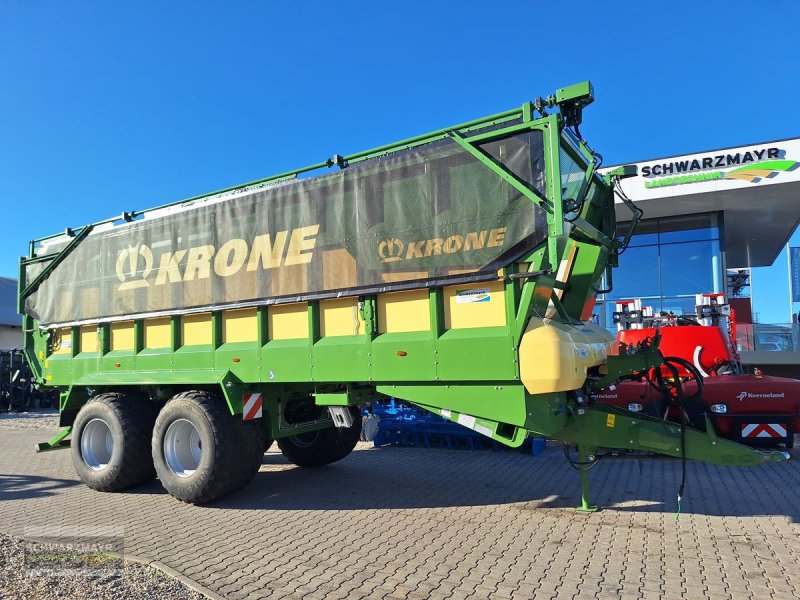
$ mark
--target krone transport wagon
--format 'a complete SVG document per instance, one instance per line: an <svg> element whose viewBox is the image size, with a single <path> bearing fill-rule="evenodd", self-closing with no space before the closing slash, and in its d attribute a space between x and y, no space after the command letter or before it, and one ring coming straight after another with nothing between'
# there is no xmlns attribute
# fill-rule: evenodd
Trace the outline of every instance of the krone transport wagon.
<svg viewBox="0 0 800 600"><path fill-rule="evenodd" d="M594 100L592 86L586 81L508 111L354 155L335 157L302 169L141 212L133 212L33 241L20 265L19 310L23 314L25 350L38 385L59 390L62 432L39 450L69 446L81 481L95 489L114 492L158 477L170 494L185 502L204 503L245 486L257 472L266 447L276 441L288 461L303 467L319 467L347 457L360 437L361 405L387 396L406 400L509 446L519 446L531 432L577 445L583 490L582 509L590 509L586 471L600 448L636 449L727 465L754 464L786 455L759 452L693 429L593 402L592 395L623 378L640 377L665 365L655 343L619 352L611 335L589 322L597 292L612 282L611 271L633 232L617 237L614 204L617 179L636 174L630 166L599 176L599 156L582 140L579 130L583 109ZM617 195L632 212L632 227L642 214L622 193Z"/></svg>

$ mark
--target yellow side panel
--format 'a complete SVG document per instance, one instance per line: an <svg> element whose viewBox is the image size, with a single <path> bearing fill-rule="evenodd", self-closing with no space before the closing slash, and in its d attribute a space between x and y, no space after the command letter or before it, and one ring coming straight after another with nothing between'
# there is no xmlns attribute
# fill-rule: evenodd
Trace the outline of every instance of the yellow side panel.
<svg viewBox="0 0 800 600"><path fill-rule="evenodd" d="M98 344L97 325L90 325L80 327L80 352L99 352Z"/></svg>
<svg viewBox="0 0 800 600"><path fill-rule="evenodd" d="M144 322L144 348L171 348L171 320L169 317L161 318L149 319Z"/></svg>
<svg viewBox="0 0 800 600"><path fill-rule="evenodd" d="M112 323L110 327L111 337L111 350L134 350L135 346L134 324L132 320L127 322Z"/></svg>
<svg viewBox="0 0 800 600"><path fill-rule="evenodd" d="M182 345L186 346L199 345L208 345L212 344L212 326L211 313L202 313L198 314L186 315L181 318L181 335Z"/></svg>
<svg viewBox="0 0 800 600"><path fill-rule="evenodd" d="M229 310L222 313L222 333L223 343L244 342L254 342L258 341L258 329L257 308L247 308L245 309Z"/></svg>
<svg viewBox="0 0 800 600"><path fill-rule="evenodd" d="M505 291L503 282L499 281L451 286L443 288L444 292L445 329L459 329L498 326L506 325Z"/></svg>
<svg viewBox="0 0 800 600"><path fill-rule="evenodd" d="M299 339L308 338L309 334L308 311L308 304L304 302L282 305L270 306L268 310L268 322L269 336L271 340L294 339Z"/></svg>
<svg viewBox="0 0 800 600"><path fill-rule="evenodd" d="M342 298L338 299L324 300L320 302L320 332L322 337L364 335L364 322L359 314L357 298Z"/></svg>
<svg viewBox="0 0 800 600"><path fill-rule="evenodd" d="M57 331L57 335L53 343L54 350L53 354L61 355L62 354L72 354L72 328L62 328Z"/></svg>
<svg viewBox="0 0 800 600"><path fill-rule="evenodd" d="M380 294L377 298L378 316L378 327L379 333L390 333L424 331L430 330L429 293L427 289Z"/></svg>

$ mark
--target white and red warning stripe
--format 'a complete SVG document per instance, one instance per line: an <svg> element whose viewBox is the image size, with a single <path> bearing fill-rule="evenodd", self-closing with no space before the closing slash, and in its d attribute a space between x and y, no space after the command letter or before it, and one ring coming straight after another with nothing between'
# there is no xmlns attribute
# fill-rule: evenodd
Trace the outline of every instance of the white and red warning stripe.
<svg viewBox="0 0 800 600"><path fill-rule="evenodd" d="M261 393L252 393L250 394L243 394L243 401L244 405L243 412L243 420L250 420L262 417L262 412L263 402Z"/></svg>
<svg viewBox="0 0 800 600"><path fill-rule="evenodd" d="M753 438L787 438L787 428L785 424L769 423L750 423L750 424L741 424L741 433L742 437Z"/></svg>

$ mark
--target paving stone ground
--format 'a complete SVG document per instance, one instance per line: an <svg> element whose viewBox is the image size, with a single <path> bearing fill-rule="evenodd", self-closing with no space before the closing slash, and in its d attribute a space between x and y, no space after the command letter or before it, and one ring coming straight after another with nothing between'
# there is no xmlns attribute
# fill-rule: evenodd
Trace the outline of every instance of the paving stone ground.
<svg viewBox="0 0 800 600"><path fill-rule="evenodd" d="M0 532L22 535L26 526L122 526L127 552L163 563L226 598L367 598L408 599L597 598L800 598L800 461L746 468L721 468L690 462L681 519L675 520L675 496L681 475L678 461L605 460L590 473L594 500L607 508L596 514L577 514L578 478L556 449L535 457L510 452L370 448L364 443L341 463L310 471L289 465L277 451L269 452L255 481L243 491L203 508L174 501L156 482L123 493L107 494L91 491L76 480L68 451L33 454L33 443L48 438L48 432L0 428Z"/></svg>

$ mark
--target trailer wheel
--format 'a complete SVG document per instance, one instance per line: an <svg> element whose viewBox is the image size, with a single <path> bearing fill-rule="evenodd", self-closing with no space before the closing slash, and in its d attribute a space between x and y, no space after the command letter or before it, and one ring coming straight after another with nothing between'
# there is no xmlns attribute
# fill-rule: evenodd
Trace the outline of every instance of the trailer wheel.
<svg viewBox="0 0 800 600"><path fill-rule="evenodd" d="M161 410L156 420L152 438L152 459L162 485L174 497L185 502L196 504L206 503L243 487L251 481L260 464L262 440L253 433L257 424L244 421L239 417L230 414L221 398L209 392L194 390L176 394Z"/></svg>
<svg viewBox="0 0 800 600"><path fill-rule="evenodd" d="M355 447L359 439L362 427L360 411L355 408L350 408L353 415L353 425L348 428L338 428L334 427L283 438L277 440L279 448L288 461L299 466L310 468L323 466L340 460L347 456Z"/></svg>
<svg viewBox="0 0 800 600"><path fill-rule="evenodd" d="M254 476L260 469L263 459L263 455L272 443L272 439L267 434L260 419L253 419L255 420L244 421L242 425L247 442L250 446L246 453L246 460L249 460L250 470Z"/></svg>
<svg viewBox="0 0 800 600"><path fill-rule="evenodd" d="M73 425L71 452L74 467L82 482L93 489L101 491L119 491L154 479L156 474L150 454L149 441L157 412L156 404L147 399L114 392L99 394L88 401L79 411Z"/></svg>

